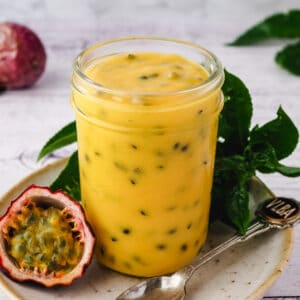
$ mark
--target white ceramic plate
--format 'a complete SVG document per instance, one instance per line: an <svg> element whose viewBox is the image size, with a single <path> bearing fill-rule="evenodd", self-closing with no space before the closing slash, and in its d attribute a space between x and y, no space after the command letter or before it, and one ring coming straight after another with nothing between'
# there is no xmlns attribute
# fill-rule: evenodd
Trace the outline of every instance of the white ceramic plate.
<svg viewBox="0 0 300 300"><path fill-rule="evenodd" d="M293 232L291 228L287 230L269 232L237 246L222 254L216 259L203 266L193 277L189 282L187 299L191 300L202 299L215 299L219 300L226 299L259 299L279 276L287 262L290 255L293 242ZM41 299L45 300L52 299L83 299L99 299L108 300L113 299L126 288L138 282L139 279L123 275L107 269L93 261L82 278L76 281L70 287L57 287L48 289L31 284L22 284L13 282L0 272L0 287L6 298L13 299ZM30 184L49 185L64 167L66 160L61 160L35 172L18 183L5 194L0 201L0 211L2 215L10 202ZM216 245L234 233L228 228L221 223L212 225L204 251ZM251 185L251 201L252 205L265 199L273 194L258 180L254 179Z"/></svg>

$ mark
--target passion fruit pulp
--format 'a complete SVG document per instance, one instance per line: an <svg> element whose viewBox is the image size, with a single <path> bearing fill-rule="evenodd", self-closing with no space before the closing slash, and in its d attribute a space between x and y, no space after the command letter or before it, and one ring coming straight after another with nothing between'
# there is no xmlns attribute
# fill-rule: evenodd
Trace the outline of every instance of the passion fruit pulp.
<svg viewBox="0 0 300 300"><path fill-rule="evenodd" d="M67 285L72 284L73 280L82 276L92 257L95 239L89 225L85 219L84 213L79 203L74 201L67 195L61 191L51 192L49 188L32 185L13 201L5 213L0 219L0 265L9 277L17 281L33 281L47 287L51 287L57 285Z"/></svg>

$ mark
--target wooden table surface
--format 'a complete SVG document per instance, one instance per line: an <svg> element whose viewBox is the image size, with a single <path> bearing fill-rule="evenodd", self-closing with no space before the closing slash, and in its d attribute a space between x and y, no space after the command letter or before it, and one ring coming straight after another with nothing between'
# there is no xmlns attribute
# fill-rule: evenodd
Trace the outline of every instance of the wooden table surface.
<svg viewBox="0 0 300 300"><path fill-rule="evenodd" d="M270 14L292 8L300 8L299 0L255 0L250 1L228 0L186 0L102 1L92 0L86 1L32 0L14 1L0 0L0 21L8 20L26 24L38 33L45 45L48 57L46 71L36 85L29 89L8 91L0 95L0 194L4 193L13 185L25 176L49 161L35 162L38 150L51 135L74 118L69 102L69 81L72 68L72 59L86 46L96 42L117 37L139 35L153 35L178 38L195 42L209 49L219 57L226 68L243 79L249 88L253 98L254 110L253 124L265 122L275 117L278 106L281 104L300 130L300 77L293 76L278 67L273 60L275 53L288 41L275 41L255 46L239 48L228 47L223 44L230 41L245 29ZM288 265L280 277L265 295L266 299L300 299L300 225L295 230L295 244L292 256ZM279 175L260 176L276 194L300 199L300 178L289 179ZM287 164L300 166L300 145L291 156L284 161ZM3 294L0 299L7 299Z"/></svg>

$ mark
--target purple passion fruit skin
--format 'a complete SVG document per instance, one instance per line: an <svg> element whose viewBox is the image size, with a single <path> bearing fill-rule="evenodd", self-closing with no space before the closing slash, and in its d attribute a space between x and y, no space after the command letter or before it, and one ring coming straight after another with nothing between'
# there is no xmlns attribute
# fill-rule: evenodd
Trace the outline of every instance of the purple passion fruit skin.
<svg viewBox="0 0 300 300"><path fill-rule="evenodd" d="M29 86L36 82L40 77L44 71L46 63L46 54L44 46L38 36L30 29L22 25L10 22L3 23L0 23L0 86L7 88L21 88Z"/></svg>
<svg viewBox="0 0 300 300"><path fill-rule="evenodd" d="M67 195L60 191L52 192L46 187L41 187L32 185L13 201L5 213L0 219L0 265L7 275L14 280L19 282L28 281L32 281L48 287L59 285L67 285L72 284L73 280L82 276L85 269L91 261L95 242L94 236L88 223L86 222L84 213L79 203L74 201Z"/></svg>

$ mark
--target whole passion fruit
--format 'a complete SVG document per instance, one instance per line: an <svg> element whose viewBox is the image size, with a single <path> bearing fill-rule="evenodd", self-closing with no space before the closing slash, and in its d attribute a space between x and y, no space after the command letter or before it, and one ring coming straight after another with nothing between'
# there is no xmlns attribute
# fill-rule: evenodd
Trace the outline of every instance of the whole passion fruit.
<svg viewBox="0 0 300 300"><path fill-rule="evenodd" d="M82 276L86 267L90 262L92 257L95 240L94 236L88 224L85 219L84 213L79 203L74 201L68 196L60 191L52 192L46 187L41 187L32 185L13 201L7 211L0 219L0 265L9 277L17 281L33 281L47 287L51 287L57 285L67 285L71 284L73 280Z"/></svg>
<svg viewBox="0 0 300 300"><path fill-rule="evenodd" d="M43 45L37 34L27 27L20 24L9 22L0 23L0 86L7 88L20 88L29 86L36 82L43 72L45 68L46 60L46 53Z"/></svg>

